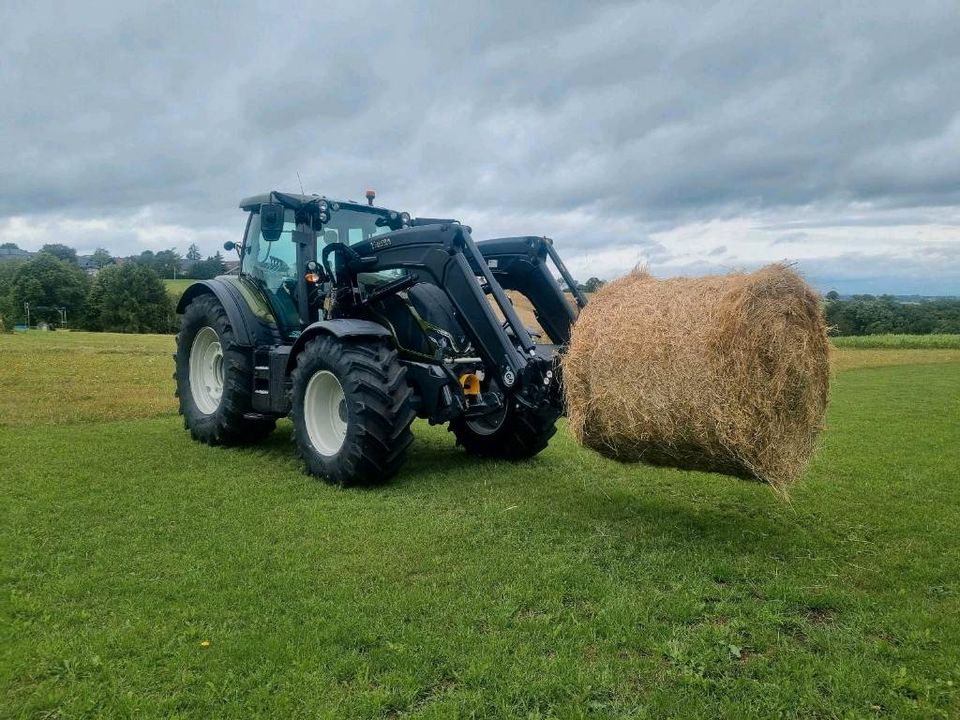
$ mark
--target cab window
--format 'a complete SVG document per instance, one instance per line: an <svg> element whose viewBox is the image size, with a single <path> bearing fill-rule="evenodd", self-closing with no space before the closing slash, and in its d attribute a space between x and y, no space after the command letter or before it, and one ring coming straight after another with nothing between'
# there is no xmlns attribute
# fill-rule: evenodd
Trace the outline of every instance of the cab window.
<svg viewBox="0 0 960 720"><path fill-rule="evenodd" d="M251 213L244 245L244 253L242 263L243 272L258 280L270 296L283 324L289 327L297 327L299 323L299 316L296 305L296 247L292 240L292 233L295 229L294 211L287 209L285 213L283 230L278 240L269 242L264 239L260 230L260 217L258 212Z"/></svg>
<svg viewBox="0 0 960 720"><path fill-rule="evenodd" d="M330 221L325 225L322 237L323 244L339 242L352 246L374 237L392 231L388 225L378 225L376 221L384 219L383 211L370 209L341 207L332 211ZM405 274L404 270L397 269L370 273L361 273L357 276L362 293L375 286L397 279Z"/></svg>

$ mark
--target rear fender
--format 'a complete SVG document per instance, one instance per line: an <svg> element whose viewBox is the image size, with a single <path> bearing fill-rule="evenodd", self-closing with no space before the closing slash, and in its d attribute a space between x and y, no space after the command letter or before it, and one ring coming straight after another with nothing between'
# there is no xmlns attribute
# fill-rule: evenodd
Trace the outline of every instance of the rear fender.
<svg viewBox="0 0 960 720"><path fill-rule="evenodd" d="M219 300L226 313L238 345L252 347L260 341L268 340L273 333L262 327L263 323L259 320L238 289L231 284L219 279L210 279L196 282L190 285L180 298L176 307L176 312L181 315L193 300L205 294L212 294ZM261 337L266 333L266 337Z"/></svg>

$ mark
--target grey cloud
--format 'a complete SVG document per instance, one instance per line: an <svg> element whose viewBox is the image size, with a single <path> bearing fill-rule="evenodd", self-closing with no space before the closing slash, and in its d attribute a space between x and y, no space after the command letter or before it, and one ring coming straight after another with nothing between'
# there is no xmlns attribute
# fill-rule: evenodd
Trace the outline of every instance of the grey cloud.
<svg viewBox="0 0 960 720"><path fill-rule="evenodd" d="M960 290L956 279L960 276L960 257L955 248L952 253L907 259L886 254L846 253L833 257L825 257L805 261L800 265L822 291L840 287L844 292L880 294L894 292L900 294L941 295L956 295Z"/></svg>
<svg viewBox="0 0 960 720"><path fill-rule="evenodd" d="M772 241L772 245L789 244L801 242L809 236L803 232L790 232L779 235L776 239Z"/></svg>
<svg viewBox="0 0 960 720"><path fill-rule="evenodd" d="M569 7L555 3L288 3L271 9L251 1L214 6L103 3L71 5L41 3L0 9L0 23L18 29L0 37L0 93L14 100L0 106L0 127L7 151L0 167L0 217L113 218L122 223L148 209L152 223L173 223L215 235L241 225L235 206L240 197L271 188L295 189L299 172L308 191L355 197L372 184L386 203L432 216L457 209L469 223L499 214L531 220L509 231L553 234L578 253L633 243L669 255L648 243L647 234L686 223L764 211L788 232L798 209L823 206L839 218L869 216L876 209L953 208L960 200L960 17L953 2L843 6L828 2L799 4L593 3ZM595 232L585 233L564 219L572 211L599 217Z"/></svg>

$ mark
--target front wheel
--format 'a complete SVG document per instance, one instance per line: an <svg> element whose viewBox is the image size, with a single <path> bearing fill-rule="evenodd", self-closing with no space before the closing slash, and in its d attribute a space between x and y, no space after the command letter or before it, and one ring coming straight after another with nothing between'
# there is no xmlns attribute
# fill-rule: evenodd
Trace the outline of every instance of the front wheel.
<svg viewBox="0 0 960 720"><path fill-rule="evenodd" d="M311 340L299 355L292 376L292 414L296 446L308 472L339 486L366 485L384 482L396 474L406 457L406 451L413 439L410 427L415 415L410 402L412 391L406 381L406 370L398 361L397 352L380 338L346 341L324 335Z"/></svg>
<svg viewBox="0 0 960 720"><path fill-rule="evenodd" d="M556 422L560 414L559 410L547 409L536 412L519 410L506 405L500 412L474 419L457 418L449 423L449 430L454 433L457 441L468 453L479 456L512 460L523 460L534 456L546 448L556 429Z"/></svg>

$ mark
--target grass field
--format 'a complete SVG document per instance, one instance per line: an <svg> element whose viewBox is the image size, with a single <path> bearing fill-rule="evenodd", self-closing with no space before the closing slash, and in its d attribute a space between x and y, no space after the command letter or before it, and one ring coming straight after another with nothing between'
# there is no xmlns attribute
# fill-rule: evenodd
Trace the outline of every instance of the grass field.
<svg viewBox="0 0 960 720"><path fill-rule="evenodd" d="M393 484L369 491L339 491L302 475L293 456L287 422L262 446L244 450L208 448L191 442L174 410L170 337L61 333L0 335L0 717L520 717L524 718L637 717L957 717L960 713L960 442L960 351L839 349L827 433L807 476L786 505L761 485L714 475L621 465L575 447L562 429L549 449L527 465L477 461L462 455L444 429L418 424L409 463Z"/></svg>
<svg viewBox="0 0 960 720"><path fill-rule="evenodd" d="M837 348L875 349L960 349L960 335L941 334L921 335L907 335L887 334L885 335L851 336L831 338L833 343Z"/></svg>
<svg viewBox="0 0 960 720"><path fill-rule="evenodd" d="M178 300L187 287L196 281L188 278L186 279L164 279L163 281L169 295L175 299Z"/></svg>

